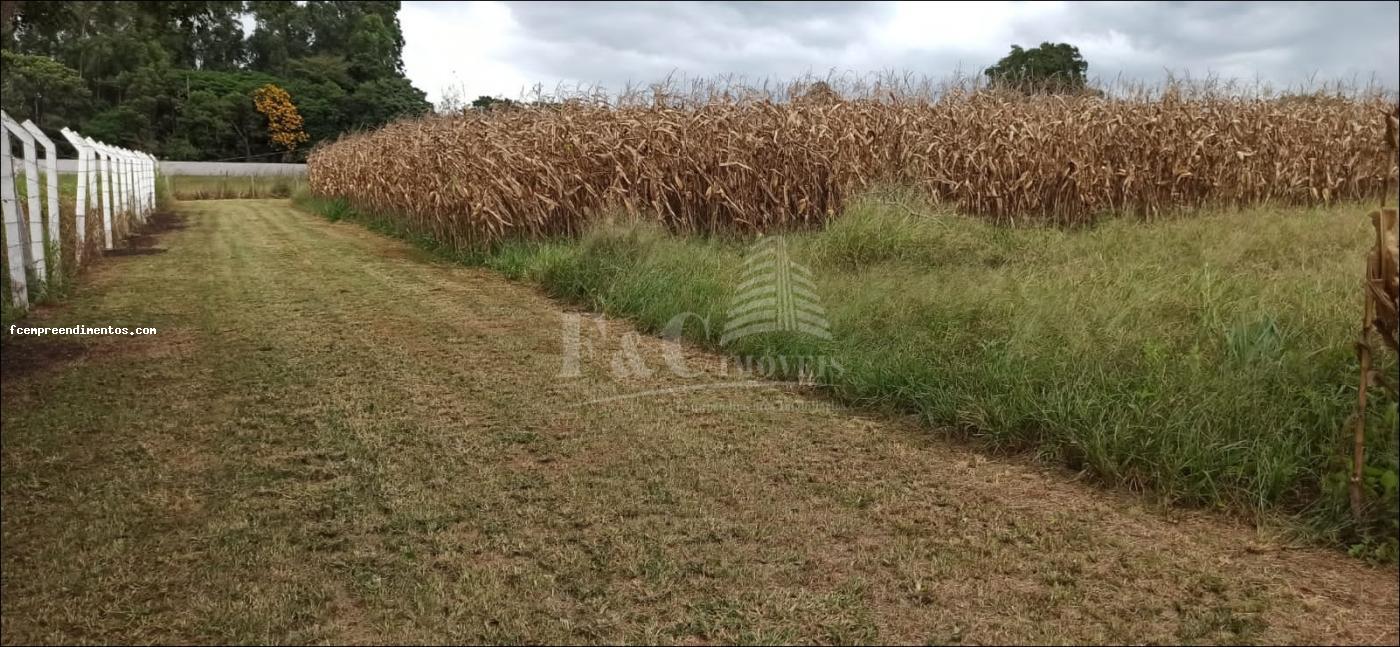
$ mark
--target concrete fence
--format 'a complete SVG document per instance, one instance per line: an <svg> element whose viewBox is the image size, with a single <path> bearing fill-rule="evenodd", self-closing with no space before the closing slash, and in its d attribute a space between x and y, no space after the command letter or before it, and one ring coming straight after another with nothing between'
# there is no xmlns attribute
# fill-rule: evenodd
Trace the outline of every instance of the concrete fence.
<svg viewBox="0 0 1400 647"><path fill-rule="evenodd" d="M159 160L161 175L174 176L305 176L307 164L243 162L211 162ZM65 174L76 173L79 160L61 159L58 163L58 172Z"/></svg>
<svg viewBox="0 0 1400 647"><path fill-rule="evenodd" d="M63 173L55 143L30 121L19 123L0 110L0 203L4 224L4 257L11 290L7 297L18 312L27 310L31 301L64 276L64 261L58 176ZM143 223L154 211L158 162L153 155L104 144L64 128L61 134L79 155L68 173L77 174L72 216L74 239L71 263L82 265L89 209L101 218L104 249L113 249L115 239ZM22 176L25 186L25 204L19 201L16 181ZM16 156L12 149L12 139L21 142L20 156ZM41 182L39 147L44 152Z"/></svg>

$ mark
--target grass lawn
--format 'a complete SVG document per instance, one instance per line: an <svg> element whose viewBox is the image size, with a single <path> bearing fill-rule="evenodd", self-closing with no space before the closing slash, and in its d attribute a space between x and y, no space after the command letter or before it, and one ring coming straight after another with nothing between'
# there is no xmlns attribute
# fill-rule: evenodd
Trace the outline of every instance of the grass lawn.
<svg viewBox="0 0 1400 647"><path fill-rule="evenodd" d="M487 269L451 263L359 226L295 211L285 200L178 202L144 254L115 256L91 267L67 298L29 313L25 325L153 326L155 336L0 335L0 488L3 643L38 643L552 643L577 644L848 643L1383 643L1394 644L1400 596L1393 567L1379 567L1206 512L1144 505L1144 499L1083 483L1075 473L941 439L913 416L879 415L838 404L792 382L723 390L735 378L715 366L723 357L686 346L679 351L697 374L616 375L606 358L630 348L655 369L669 349L627 323L569 310L540 290ZM609 328L577 376L561 376L561 323L577 317ZM619 289L637 266L665 271L667 238L637 234L638 265L614 274ZM743 246L718 243L703 255L726 269ZM834 319L847 308L821 288ZM594 238L592 255L621 238ZM599 402L640 391L662 396ZM701 257L674 259L679 270Z"/></svg>
<svg viewBox="0 0 1400 647"><path fill-rule="evenodd" d="M304 176L162 176L157 181L158 198L163 204L167 199L184 200L286 198L306 185ZM75 209L77 190L77 174L59 174L60 226L62 241L62 274L30 278L31 300L39 302L61 298L66 284L70 283L77 269L73 251L76 245ZM86 212L84 258L90 259L102 251L103 226L100 196L94 195ZM9 325L17 315L7 297L0 300L0 325ZM17 200L23 216L27 209L28 187L22 175L16 181ZM125 216L119 213L115 227L116 246L122 246L122 238L129 229ZM0 294L9 295L9 269L6 263L0 270ZM41 210L47 209L47 187L45 176L40 173ZM50 251L49 256L55 256L56 252ZM6 242L0 234L0 243Z"/></svg>
<svg viewBox="0 0 1400 647"><path fill-rule="evenodd" d="M764 334L721 345L720 338L751 241L673 236L645 223L602 224L580 240L509 242L485 254L456 255L542 286L551 293L661 333L678 314L687 313L685 337L740 356L825 357L841 368L818 377L843 403L916 414L931 427L975 438L998 450L1027 451L1086 472L1109 484L1187 505L1217 506L1258 515L1287 513L1333 541L1393 559L1395 548L1396 407L1383 395L1371 410L1368 483L1374 501L1368 521L1355 525L1345 508L1344 426L1354 406L1357 377L1353 347L1361 313L1360 271L1370 235L1363 205L1309 209L1266 208L1195 214L1150 223L1116 218L1087 230L1007 229L932 208L895 194L871 196L821 230L784 236L790 259L810 269L833 336L828 342L803 334ZM310 205L334 216L358 215L340 202ZM798 378L792 366L769 371L776 377ZM366 218L392 232L392 219ZM1384 370L1394 375L1394 359L1386 356Z"/></svg>

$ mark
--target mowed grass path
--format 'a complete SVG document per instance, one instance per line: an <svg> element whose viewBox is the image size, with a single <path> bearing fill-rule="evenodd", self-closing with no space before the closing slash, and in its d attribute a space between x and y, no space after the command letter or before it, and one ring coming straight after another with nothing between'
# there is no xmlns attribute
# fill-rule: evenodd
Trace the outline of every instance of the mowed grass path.
<svg viewBox="0 0 1400 647"><path fill-rule="evenodd" d="M35 312L25 324L156 326L154 338L6 338L3 386L3 642L842 642L1396 642L1397 585L1394 568L1370 568L1337 552L1288 546L1216 517L1150 509L1133 498L1074 482L1072 474L980 455L907 422L845 411L790 386L703 390L579 407L583 401L645 390L726 383L713 358L687 349L690 367L710 367L688 379L663 370L656 340L636 339L652 375L614 378L606 356L583 363L583 378L560 378L562 308L539 293L487 271L436 263L398 241L292 210L284 201L207 201L182 205L186 223L157 241L164 253L110 258L88 274L70 301ZM607 321L614 342L630 328Z"/></svg>

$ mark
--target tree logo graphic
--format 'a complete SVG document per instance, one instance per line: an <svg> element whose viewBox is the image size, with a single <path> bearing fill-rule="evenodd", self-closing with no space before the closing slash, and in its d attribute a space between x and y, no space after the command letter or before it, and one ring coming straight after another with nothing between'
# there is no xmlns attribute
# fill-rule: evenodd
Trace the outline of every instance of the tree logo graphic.
<svg viewBox="0 0 1400 647"><path fill-rule="evenodd" d="M772 236L761 239L753 245L745 260L742 279L727 315L728 319L720 343L726 345L738 339L755 334L780 331L800 332L826 340L832 338L808 268L789 259L783 236Z"/></svg>

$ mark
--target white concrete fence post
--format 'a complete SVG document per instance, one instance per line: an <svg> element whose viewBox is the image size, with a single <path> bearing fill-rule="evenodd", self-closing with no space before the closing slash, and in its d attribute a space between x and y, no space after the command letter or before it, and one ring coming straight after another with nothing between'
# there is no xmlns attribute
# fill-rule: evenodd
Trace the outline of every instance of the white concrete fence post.
<svg viewBox="0 0 1400 647"><path fill-rule="evenodd" d="M138 151L130 151L132 158L136 190L136 207L141 216L142 222L145 222L148 212L146 207L145 190L146 180L145 176L144 159Z"/></svg>
<svg viewBox="0 0 1400 647"><path fill-rule="evenodd" d="M56 255L49 264L49 271L57 276L62 262L60 230L57 161L57 150L53 141L30 120L25 120L21 125L44 150L45 197L45 217L47 240L46 252L52 252Z"/></svg>
<svg viewBox="0 0 1400 647"><path fill-rule="evenodd" d="M60 191L58 149L53 140L32 121L17 122L0 110L0 137L3 141L3 168L0 172L0 200L3 204L6 266L11 278L11 293L0 297L9 299L18 309L27 310L33 299L34 281L46 281L58 275L64 258ZM72 259L75 265L82 263L86 243L89 208L100 215L104 249L113 250L119 235L130 235L134 228L147 222L156 209L156 177L159 161L148 153L111 146L63 127L60 132L77 153L75 202L73 207L74 249ZM18 198L17 177L22 171L26 185L25 206ZM41 190L37 146L43 146L45 180ZM11 138L21 141L23 158L17 160ZM126 215L126 230L117 231L118 216Z"/></svg>
<svg viewBox="0 0 1400 647"><path fill-rule="evenodd" d="M104 221L104 230L110 230L114 219L115 199L112 174L112 161L108 152L104 146L90 138L84 138L94 149L94 154L98 160L97 173L100 183L98 194ZM106 235L104 249L111 249L112 243L111 235Z"/></svg>
<svg viewBox="0 0 1400 647"><path fill-rule="evenodd" d="M125 211L125 170L124 157L117 148L108 146L107 149L112 171L113 183L113 197L114 231L116 228L116 221L121 219Z"/></svg>
<svg viewBox="0 0 1400 647"><path fill-rule="evenodd" d="M136 157L134 151L127 149L122 149L126 156L131 190L129 197L131 210L134 215L134 219L137 224L142 224L144 221L144 215L140 207L140 175Z"/></svg>
<svg viewBox="0 0 1400 647"><path fill-rule="evenodd" d="M133 218L130 207L130 199L131 187L129 175L129 161L123 149L114 146L112 149L116 163L116 172L117 178L115 185L119 195L117 213L124 214L125 229L122 236L129 235L132 225Z"/></svg>
<svg viewBox="0 0 1400 647"><path fill-rule="evenodd" d="M85 246L86 234L86 216L88 203L92 185L90 176L94 170L93 157L93 148L81 137L67 128L63 128L61 133L78 154L78 160L75 202L75 240L76 246L74 254L75 262L80 264Z"/></svg>
<svg viewBox="0 0 1400 647"><path fill-rule="evenodd" d="M102 228L106 243L106 249L112 249L112 245L116 244L112 234L116 227L116 175L112 168L116 162L112 160L112 148L108 148L105 144L100 144L96 149L102 153Z"/></svg>
<svg viewBox="0 0 1400 647"><path fill-rule="evenodd" d="M114 232L117 231L117 223L124 209L123 202L123 171L121 158L118 151L114 148L104 144L107 154L112 180L112 204L114 220Z"/></svg>
<svg viewBox="0 0 1400 647"><path fill-rule="evenodd" d="M3 128L21 141L24 158L22 161L25 178L27 208L21 231L25 241L24 250L24 262L34 273L35 278L42 281L47 275L45 256L42 215L41 213L35 140L29 132L7 115L3 115Z"/></svg>
<svg viewBox="0 0 1400 647"><path fill-rule="evenodd" d="M141 207L147 219L155 209L151 199L152 197L150 190L152 177L150 159L145 153L139 151L135 152L138 165L141 171Z"/></svg>
<svg viewBox="0 0 1400 647"><path fill-rule="evenodd" d="M98 154L102 154L102 169L101 173L102 179L102 231L104 231L105 249L112 249L112 231L113 223L116 223L116 190L112 185L112 152L102 144L96 143L88 136L88 143L94 144Z"/></svg>
<svg viewBox="0 0 1400 647"><path fill-rule="evenodd" d="M149 203L151 211L154 212L157 206L157 178L159 163L156 157L148 153L144 153L148 161Z"/></svg>
<svg viewBox="0 0 1400 647"><path fill-rule="evenodd" d="M94 163L94 205L100 221L104 223L102 228L105 232L110 229L111 214L110 181L108 175L109 163L104 149L94 140L89 137L84 137L84 142L93 149ZM103 245L104 249L111 249L111 235L105 235Z"/></svg>
<svg viewBox="0 0 1400 647"><path fill-rule="evenodd" d="M27 309L29 301L28 296L25 258L27 254L26 249L23 223L19 215L19 208L14 180L14 165L12 157L11 140L8 127L0 126L0 137L4 144L0 148L0 209L3 215L11 293L9 297L13 305L19 309ZM0 111L0 119L7 123L12 121L8 115Z"/></svg>
<svg viewBox="0 0 1400 647"><path fill-rule="evenodd" d="M146 153L138 151L137 153L138 161L142 169L142 173L143 181L142 185L143 207L147 214L148 218L154 211L153 195L151 191L153 184L153 176L152 163L150 158Z"/></svg>
<svg viewBox="0 0 1400 647"><path fill-rule="evenodd" d="M123 167L125 172L124 179L126 190L126 201L125 206L128 212L128 226L132 228L141 223L141 215L137 207L136 195L137 191L135 166L132 152L124 147L119 149L123 159Z"/></svg>

